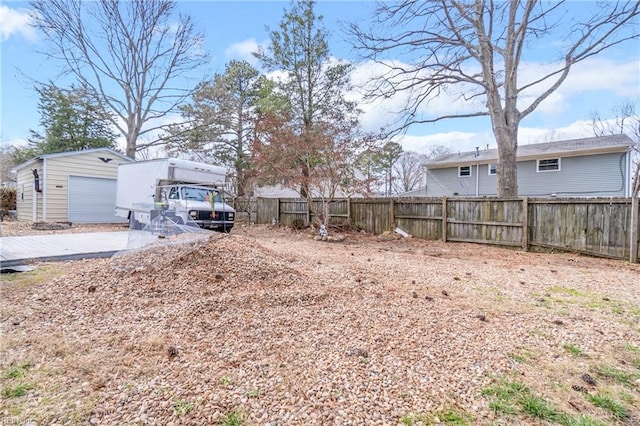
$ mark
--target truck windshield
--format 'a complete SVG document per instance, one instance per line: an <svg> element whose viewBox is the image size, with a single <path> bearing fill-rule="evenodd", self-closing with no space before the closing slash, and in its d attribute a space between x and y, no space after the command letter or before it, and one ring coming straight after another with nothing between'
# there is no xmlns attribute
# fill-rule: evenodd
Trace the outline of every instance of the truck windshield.
<svg viewBox="0 0 640 426"><path fill-rule="evenodd" d="M203 201L210 202L211 196L213 196L215 202L223 202L221 194L217 191L210 189L202 188L182 187L181 190L183 199L188 200Z"/></svg>

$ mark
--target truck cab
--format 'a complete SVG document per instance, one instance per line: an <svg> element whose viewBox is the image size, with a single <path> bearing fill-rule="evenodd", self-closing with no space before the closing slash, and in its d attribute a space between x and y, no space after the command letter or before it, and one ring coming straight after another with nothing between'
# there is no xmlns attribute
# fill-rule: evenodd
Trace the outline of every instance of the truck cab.
<svg viewBox="0 0 640 426"><path fill-rule="evenodd" d="M224 192L216 188L212 188L190 185L175 185L164 189L169 211L175 211L178 222L185 224L192 221L202 228L220 230L228 233L233 227L235 216L235 210L224 201Z"/></svg>

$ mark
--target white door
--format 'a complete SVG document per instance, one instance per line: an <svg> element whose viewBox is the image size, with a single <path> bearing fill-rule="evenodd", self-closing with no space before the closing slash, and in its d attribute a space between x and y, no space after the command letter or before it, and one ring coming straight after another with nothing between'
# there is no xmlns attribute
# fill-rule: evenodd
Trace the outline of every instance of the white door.
<svg viewBox="0 0 640 426"><path fill-rule="evenodd" d="M112 179L91 177L69 176L68 215L68 220L73 223L122 223L127 221L126 218L122 218L115 215L116 185L116 179Z"/></svg>

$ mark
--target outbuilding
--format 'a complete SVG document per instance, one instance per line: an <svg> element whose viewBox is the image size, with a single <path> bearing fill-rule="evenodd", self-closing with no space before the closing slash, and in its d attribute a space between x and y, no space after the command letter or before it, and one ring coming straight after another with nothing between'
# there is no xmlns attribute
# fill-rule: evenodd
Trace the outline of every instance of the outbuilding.
<svg viewBox="0 0 640 426"><path fill-rule="evenodd" d="M119 223L127 220L115 215L116 183L119 164L135 161L109 148L98 148L87 150L41 155L15 167L17 186L17 216L19 221L48 222L96 223Z"/></svg>

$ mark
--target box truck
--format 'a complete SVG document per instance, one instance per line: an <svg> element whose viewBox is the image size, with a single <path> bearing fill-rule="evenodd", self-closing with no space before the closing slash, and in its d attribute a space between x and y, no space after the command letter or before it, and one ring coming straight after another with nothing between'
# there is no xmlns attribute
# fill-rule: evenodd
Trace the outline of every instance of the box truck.
<svg viewBox="0 0 640 426"><path fill-rule="evenodd" d="M118 167L115 215L128 218L132 229L142 229L151 224L159 218L169 219L178 225L188 225L228 232L234 227L235 210L225 202L225 192L226 170L221 167L185 160L164 158L122 164Z"/></svg>

